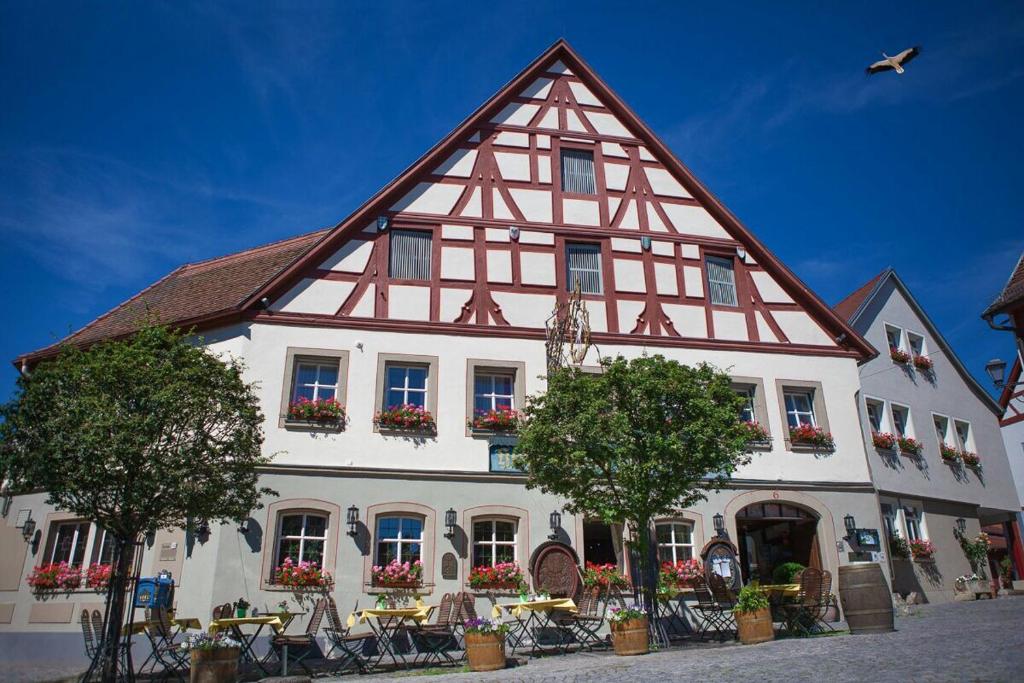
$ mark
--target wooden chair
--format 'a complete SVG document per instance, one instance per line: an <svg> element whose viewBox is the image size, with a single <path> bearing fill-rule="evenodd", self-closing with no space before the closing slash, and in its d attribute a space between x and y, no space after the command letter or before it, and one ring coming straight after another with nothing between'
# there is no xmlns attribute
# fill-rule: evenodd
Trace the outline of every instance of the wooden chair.
<svg viewBox="0 0 1024 683"><path fill-rule="evenodd" d="M358 634L351 634L349 629L341 620L333 597L327 596L326 614L328 621L328 627L324 629L331 646L326 654L327 668L331 674L338 674L354 666L359 673L368 673L367 660L363 654L367 643L376 639L376 635L371 631Z"/></svg>
<svg viewBox="0 0 1024 683"><path fill-rule="evenodd" d="M406 629L419 655L425 655L420 664L428 664L432 661L442 664L447 663L455 665L458 661L450 655L450 651L458 648L458 641L457 630L462 624L455 619L461 611L456 605L456 597L447 592L442 598L440 605L436 612L437 616L433 624L419 624ZM460 597L460 606L464 601ZM472 599L471 595L465 594Z"/></svg>
<svg viewBox="0 0 1024 683"><path fill-rule="evenodd" d="M91 623L89 610L83 609L80 616L80 624L83 636L86 654L90 659L95 655L97 642L94 638L93 628Z"/></svg>
<svg viewBox="0 0 1024 683"><path fill-rule="evenodd" d="M92 628L95 641L95 647L100 647L104 637L104 633L103 614L98 610L93 610L91 619L92 621Z"/></svg>
<svg viewBox="0 0 1024 683"><path fill-rule="evenodd" d="M291 636L283 634L274 635L271 641L280 661L297 664L309 675L313 675L313 671L307 663L318 659L322 664L325 657L315 638L326 611L328 602L326 598L320 598L316 603L304 633L300 635Z"/></svg>
<svg viewBox="0 0 1024 683"><path fill-rule="evenodd" d="M816 568L809 567L803 570L800 579L800 589L795 602L782 605L785 626L788 631L805 635L811 635L824 613L827 603L827 592L825 588L825 573ZM829 573L828 586L831 587L831 574Z"/></svg>
<svg viewBox="0 0 1024 683"><path fill-rule="evenodd" d="M698 637L703 639L713 627L716 632L716 638L722 641L726 640L729 623L729 617L725 613L723 609L716 601L704 576L693 581L692 585L698 604L693 608L701 620Z"/></svg>
<svg viewBox="0 0 1024 683"><path fill-rule="evenodd" d="M591 652L595 645L607 647L608 643L597 633L603 625L605 620L602 605L607 603L607 589L584 587L581 582L580 588L574 598L578 609L576 613L556 611L552 619L558 626L568 629L572 637L579 643L581 648L585 647Z"/></svg>

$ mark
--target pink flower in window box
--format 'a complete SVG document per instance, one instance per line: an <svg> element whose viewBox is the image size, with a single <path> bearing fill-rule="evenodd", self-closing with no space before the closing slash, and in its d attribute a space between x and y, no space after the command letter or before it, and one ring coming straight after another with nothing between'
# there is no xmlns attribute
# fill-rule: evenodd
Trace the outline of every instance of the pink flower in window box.
<svg viewBox="0 0 1024 683"><path fill-rule="evenodd" d="M897 438L893 433L877 432L872 432L872 439L873 445L877 448L887 450L891 450L895 449L897 442Z"/></svg>
<svg viewBox="0 0 1024 683"><path fill-rule="evenodd" d="M973 468L978 468L980 465L980 457L975 453L965 450L960 452L960 458L966 466Z"/></svg>
<svg viewBox="0 0 1024 683"><path fill-rule="evenodd" d="M926 372L931 371L933 368L934 363L929 357L918 354L913 355L913 365L919 370Z"/></svg>
<svg viewBox="0 0 1024 683"><path fill-rule="evenodd" d="M957 463L961 461L961 452L957 448L944 444L940 444L940 455L943 461L949 463Z"/></svg>
<svg viewBox="0 0 1024 683"><path fill-rule="evenodd" d="M919 455L923 449L923 444L912 437L898 437L897 441L901 452L914 455Z"/></svg>
<svg viewBox="0 0 1024 683"><path fill-rule="evenodd" d="M422 407L410 404L389 406L386 410L378 411L372 419L379 429L386 429L424 431L433 431L437 428L431 412Z"/></svg>
<svg viewBox="0 0 1024 683"><path fill-rule="evenodd" d="M910 550L914 560L929 559L934 555L935 547L931 541L919 539L909 541Z"/></svg>
<svg viewBox="0 0 1024 683"><path fill-rule="evenodd" d="M336 423L344 421L346 413L344 407L334 398L311 400L301 396L298 400L289 404L288 418L292 420L327 423Z"/></svg>
<svg viewBox="0 0 1024 683"><path fill-rule="evenodd" d="M418 587L422 584L423 565L421 561L417 560L411 563L407 561L403 563L396 559L384 566L374 565L371 569L372 582L374 586L383 587L406 588Z"/></svg>
<svg viewBox="0 0 1024 683"><path fill-rule="evenodd" d="M518 430L521 414L513 409L504 408L495 410L479 410L475 411L473 419L469 421L470 428L476 430L502 432L513 432Z"/></svg>
<svg viewBox="0 0 1024 683"><path fill-rule="evenodd" d="M789 429L790 440L795 445L807 445L826 450L830 450L834 449L834 440L831 434L820 427L814 426L807 424L800 425Z"/></svg>
<svg viewBox="0 0 1024 683"><path fill-rule="evenodd" d="M768 429L756 421L743 421L743 425L747 433L747 439L748 443L766 443L771 441Z"/></svg>
<svg viewBox="0 0 1024 683"><path fill-rule="evenodd" d="M889 350L891 359L897 363L902 364L908 364L911 360L911 355L907 352L891 346Z"/></svg>

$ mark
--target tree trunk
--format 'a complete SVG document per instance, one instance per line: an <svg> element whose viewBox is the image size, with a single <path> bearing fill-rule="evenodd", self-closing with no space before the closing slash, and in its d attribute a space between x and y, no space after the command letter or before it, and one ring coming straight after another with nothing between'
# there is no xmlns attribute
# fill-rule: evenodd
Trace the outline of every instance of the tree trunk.
<svg viewBox="0 0 1024 683"><path fill-rule="evenodd" d="M122 627L124 620L128 589L133 573L133 540L118 537L114 540L112 573L107 589L103 629L99 637L95 654L89 668L82 678L82 683L99 680L103 683L117 683L119 677L123 680L134 680L130 656L121 662ZM125 669L118 674L123 663ZM126 637L124 642L131 642Z"/></svg>
<svg viewBox="0 0 1024 683"><path fill-rule="evenodd" d="M637 598L639 605L648 615L649 628L653 629L656 622L656 580L652 571L650 533L650 519L638 520L632 534L636 542L637 558L637 575L639 579Z"/></svg>

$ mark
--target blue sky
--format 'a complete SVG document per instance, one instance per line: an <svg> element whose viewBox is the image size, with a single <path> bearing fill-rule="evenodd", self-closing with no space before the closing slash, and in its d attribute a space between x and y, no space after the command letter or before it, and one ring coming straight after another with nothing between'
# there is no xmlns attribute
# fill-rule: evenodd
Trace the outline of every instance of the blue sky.
<svg viewBox="0 0 1024 683"><path fill-rule="evenodd" d="M3 2L0 11L0 277L8 311L0 341L0 399L14 388L13 356L50 343L112 307L176 266L337 223L432 145L558 37L564 36L717 195L774 251L831 305L888 265L896 268L973 372L980 376L987 358L1012 354L1009 335L990 331L978 315L1002 285L1024 246L1024 169L1024 16L1018 3L909 3L870 9L857 2L826 10L820 3L650 3L247 3ZM903 77L889 73L867 79L862 70L884 50L891 54L914 43L925 49Z"/></svg>

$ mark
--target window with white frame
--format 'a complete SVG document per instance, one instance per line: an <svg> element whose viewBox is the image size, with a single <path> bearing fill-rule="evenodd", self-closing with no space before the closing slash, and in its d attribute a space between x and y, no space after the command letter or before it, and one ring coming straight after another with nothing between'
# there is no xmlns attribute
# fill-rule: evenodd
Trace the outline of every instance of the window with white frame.
<svg viewBox="0 0 1024 683"><path fill-rule="evenodd" d="M958 441L958 445L961 449L970 451L973 450L973 443L970 424L968 422L959 420L954 420L954 426Z"/></svg>
<svg viewBox="0 0 1024 683"><path fill-rule="evenodd" d="M114 540L113 535L101 528L97 526L98 539L92 554L93 559L92 563L109 564L113 562Z"/></svg>
<svg viewBox="0 0 1024 683"><path fill-rule="evenodd" d="M294 402L304 399L312 401L330 399L336 399L338 395L339 363L337 359L296 359L294 366L293 388L291 399Z"/></svg>
<svg viewBox="0 0 1024 683"><path fill-rule="evenodd" d="M324 553L328 528L328 516L322 513L293 512L279 514L276 557L278 566L288 558L295 562L314 562L323 567Z"/></svg>
<svg viewBox="0 0 1024 683"><path fill-rule="evenodd" d="M936 437L940 445L949 445L949 421L947 417L935 415L933 417L933 421L935 429Z"/></svg>
<svg viewBox="0 0 1024 683"><path fill-rule="evenodd" d="M511 520L490 519L486 520L473 520L473 567L492 566L501 563L516 561L516 545L517 523Z"/></svg>
<svg viewBox="0 0 1024 683"><path fill-rule="evenodd" d="M744 403L741 409L741 414L740 419L747 422L753 422L757 421L755 406L756 385L744 385L737 388L737 393L744 399Z"/></svg>
<svg viewBox="0 0 1024 683"><path fill-rule="evenodd" d="M48 559L50 563L59 563L64 562L69 565L77 567L83 564L87 544L92 524L86 521L55 522L51 529L52 538L50 554Z"/></svg>
<svg viewBox="0 0 1024 683"><path fill-rule="evenodd" d="M674 563L685 560L693 559L693 545L692 524L683 522L669 522L656 524L656 533L659 561Z"/></svg>
<svg viewBox="0 0 1024 683"><path fill-rule="evenodd" d="M385 516L378 516L376 534L376 565L386 565L395 560L412 563L422 559L423 519L419 517Z"/></svg>
<svg viewBox="0 0 1024 683"><path fill-rule="evenodd" d="M885 331L888 344L891 349L902 349L903 335L902 329L888 325L885 325Z"/></svg>
<svg viewBox="0 0 1024 683"><path fill-rule="evenodd" d="M873 399L866 399L866 409L870 427L873 432L883 432L883 426L885 422L884 417L884 402Z"/></svg>
<svg viewBox="0 0 1024 683"><path fill-rule="evenodd" d="M814 410L813 391L807 390L786 389L783 394L788 426L794 428L804 425L817 426Z"/></svg>
<svg viewBox="0 0 1024 683"><path fill-rule="evenodd" d="M909 408L893 404L891 408L892 412L894 433L900 437L906 437L910 435L908 431L910 422L909 413Z"/></svg>
<svg viewBox="0 0 1024 683"><path fill-rule="evenodd" d="M738 301L735 281L734 264L732 259L713 257L708 257L706 263L710 302L717 305L730 306L738 306Z"/></svg>
<svg viewBox="0 0 1024 683"><path fill-rule="evenodd" d="M921 356L925 355L924 342L924 338L923 336L907 331L907 338L911 353L915 355Z"/></svg>
<svg viewBox="0 0 1024 683"><path fill-rule="evenodd" d="M920 508L914 505L904 505L903 509L905 526L908 540L926 540L923 533L922 514Z"/></svg>
<svg viewBox="0 0 1024 683"><path fill-rule="evenodd" d="M474 375L474 411L510 410L515 408L514 400L515 388L515 375L513 371L502 371L483 369L478 369Z"/></svg>
<svg viewBox="0 0 1024 683"><path fill-rule="evenodd" d="M386 385L384 393L384 408L403 405L412 405L425 408L427 404L429 366L424 364L409 364L388 362L385 366L385 377Z"/></svg>
<svg viewBox="0 0 1024 683"><path fill-rule="evenodd" d="M396 279L425 280L431 280L431 266L432 234L426 231L404 230L395 230L391 231L389 247L389 276Z"/></svg>
<svg viewBox="0 0 1024 683"><path fill-rule="evenodd" d="M567 149L561 149L561 179L563 192L571 193L588 194L597 194L593 153L587 150Z"/></svg>
<svg viewBox="0 0 1024 683"><path fill-rule="evenodd" d="M885 532L887 537L891 538L899 536L896 506L891 503L881 503L882 518Z"/></svg>
<svg viewBox="0 0 1024 683"><path fill-rule="evenodd" d="M593 244L566 244L566 256L567 290L574 291L577 281L583 294L601 294L603 290L602 281L601 258L601 249L599 245Z"/></svg>

